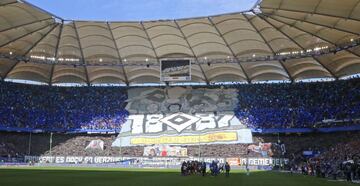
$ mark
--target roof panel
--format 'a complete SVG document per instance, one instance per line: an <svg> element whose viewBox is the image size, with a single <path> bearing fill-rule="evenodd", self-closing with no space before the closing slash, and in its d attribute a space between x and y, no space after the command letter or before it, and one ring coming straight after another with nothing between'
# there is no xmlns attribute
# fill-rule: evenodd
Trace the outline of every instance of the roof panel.
<svg viewBox="0 0 360 186"><path fill-rule="evenodd" d="M128 79L129 84L140 83L159 83L159 74L158 58L192 58L192 82L206 82L241 81L286 80L328 77L340 77L360 73L360 46L351 48L332 54L294 59L275 61L261 61L259 57L264 56L269 57L277 53L310 49L321 46L330 46L351 42L359 37L360 29L360 0L304 0L300 1L288 0L263 0L260 5L260 10L227 14L209 17L183 19L135 22L77 21L65 21L25 2L10 0L2 0L0 4L0 54L19 56L23 55L43 57L59 57L54 61L39 61L46 64L30 62L13 61L4 59L0 60L0 76L9 78L34 80L43 82L62 83L112 83L125 84ZM216 64L205 62L214 60L224 62ZM233 57L237 57L232 63L228 63Z"/></svg>

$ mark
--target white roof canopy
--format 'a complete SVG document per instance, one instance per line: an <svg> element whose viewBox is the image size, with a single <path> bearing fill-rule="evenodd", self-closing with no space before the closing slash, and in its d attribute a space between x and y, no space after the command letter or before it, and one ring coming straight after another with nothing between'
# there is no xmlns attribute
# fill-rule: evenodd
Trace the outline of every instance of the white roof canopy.
<svg viewBox="0 0 360 186"><path fill-rule="evenodd" d="M0 5L0 54L10 54L14 56L23 56L31 58L48 59L49 63L37 63L8 58L0 58L0 78L30 80L52 84L57 83L81 83L94 84L111 83L122 84L159 83L160 77L159 66L152 65L148 67L134 64L142 64L146 63L157 64L161 58L191 58L195 60L192 66L192 82L252 82L268 80L299 80L313 78L338 78L360 73L360 46L354 47L337 52L319 56L310 56L296 59L243 62L239 59L245 58L273 56L280 53L299 51L321 47L333 47L359 38L360 28L360 0L303 0L299 1L289 0L263 0L256 10L206 17L172 20L167 20L136 22L116 22L70 21L63 20L26 2L13 0L1 0ZM233 59L234 63L219 63L213 64L201 63L205 58L210 61L214 59Z"/></svg>

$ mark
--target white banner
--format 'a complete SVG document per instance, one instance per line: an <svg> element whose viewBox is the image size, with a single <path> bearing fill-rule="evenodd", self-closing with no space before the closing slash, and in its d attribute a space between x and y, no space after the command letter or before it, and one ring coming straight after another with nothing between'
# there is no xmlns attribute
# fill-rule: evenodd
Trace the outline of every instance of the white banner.
<svg viewBox="0 0 360 186"><path fill-rule="evenodd" d="M252 143L252 135L250 130L235 116L233 111L238 103L237 95L237 90L221 88L217 89L181 87L170 87L165 88L135 88L127 90L129 97L127 101L128 103L126 107L130 114L123 126L117 140L111 145L116 147L123 146L138 146L161 145L188 145L211 144L217 144Z"/></svg>
<svg viewBox="0 0 360 186"><path fill-rule="evenodd" d="M147 156L154 157L158 156L165 157L186 157L187 155L187 148L185 148L177 146L159 145L155 145L153 146L148 146L144 147L144 151L143 156Z"/></svg>
<svg viewBox="0 0 360 186"><path fill-rule="evenodd" d="M94 150L98 149L99 150L103 150L104 148L104 142L101 140L93 140L86 146L85 150L90 149L94 149Z"/></svg>
<svg viewBox="0 0 360 186"><path fill-rule="evenodd" d="M192 115L181 113L176 113L168 115L157 114L155 115L130 115L125 124L123 124L122 129L118 137L112 144L113 147L126 146L138 146L161 145L188 145L211 144L226 144L243 143L248 144L253 142L251 130L244 127L236 117L232 114L227 113L214 115L213 113L205 114L198 114Z"/></svg>
<svg viewBox="0 0 360 186"><path fill-rule="evenodd" d="M147 166L156 165L156 166L163 165L171 165L180 166L183 161L204 161L208 163L215 161L222 163L229 162L233 166L237 165L240 166L271 166L288 164L289 160L288 159L266 158L227 158L201 157L202 158L196 157L177 158L171 157L107 157L101 156L97 157L87 156L25 156L25 161L28 162L28 161L37 162L43 164L49 163L62 164L100 164L109 163L128 162L128 164L131 164Z"/></svg>

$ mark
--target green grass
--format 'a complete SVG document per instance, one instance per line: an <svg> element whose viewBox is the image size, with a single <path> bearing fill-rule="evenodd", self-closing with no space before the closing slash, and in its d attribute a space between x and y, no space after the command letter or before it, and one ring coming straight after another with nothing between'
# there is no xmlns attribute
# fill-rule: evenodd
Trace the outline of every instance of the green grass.
<svg viewBox="0 0 360 186"><path fill-rule="evenodd" d="M117 186L121 185L128 186L134 185L155 186L160 186L164 185L168 186L209 186L213 185L220 186L242 185L247 186L340 186L355 185L350 183L340 182L335 182L313 177L300 175L291 175L287 173L267 172L253 172L248 176L240 171L233 171L228 179L223 174L216 177L207 176L203 177L194 175L184 177L179 174L178 170L170 169L109 169L87 168L57 168L53 167L41 168L32 168L0 168L0 186L73 186Z"/></svg>

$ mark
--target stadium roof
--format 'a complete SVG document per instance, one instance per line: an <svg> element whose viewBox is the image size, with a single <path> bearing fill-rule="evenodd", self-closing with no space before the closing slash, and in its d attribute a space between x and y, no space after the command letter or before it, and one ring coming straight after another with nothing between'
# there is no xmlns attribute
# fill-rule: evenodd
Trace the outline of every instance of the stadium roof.
<svg viewBox="0 0 360 186"><path fill-rule="evenodd" d="M0 79L15 79L28 80L52 84L67 83L102 84L106 83L121 84L160 83L159 60L163 58L189 58L193 59L192 72L192 82L208 83L219 82L253 82L269 80L298 80L314 78L339 78L360 73L360 48L359 44L360 22L360 0L262 0L252 10L213 16L192 18L187 19L127 22L110 22L65 20L24 1L2 0L0 4Z"/></svg>

